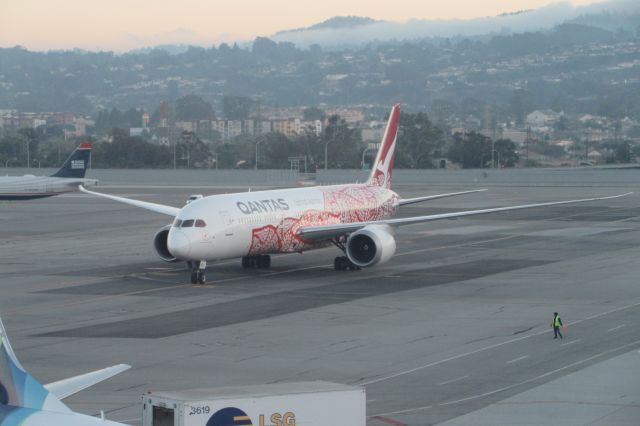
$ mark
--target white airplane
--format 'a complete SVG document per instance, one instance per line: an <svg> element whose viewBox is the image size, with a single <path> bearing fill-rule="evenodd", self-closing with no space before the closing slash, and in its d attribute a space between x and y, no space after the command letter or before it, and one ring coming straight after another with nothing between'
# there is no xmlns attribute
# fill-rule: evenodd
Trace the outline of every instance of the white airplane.
<svg viewBox="0 0 640 426"><path fill-rule="evenodd" d="M108 379L130 368L130 366L122 364L49 384L44 386L26 371L16 358L1 320L0 321L0 426L124 426L124 424L73 412L61 400L98 383Z"/></svg>
<svg viewBox="0 0 640 426"><path fill-rule="evenodd" d="M610 199L622 196L605 197L486 209L406 218L394 218L399 206L484 190L468 191L403 199L390 189L400 112L399 104L392 108L384 137L367 183L273 190L215 195L193 200L182 208L168 206L90 191L80 186L81 191L174 217L173 223L164 227L154 237L154 247L164 261L186 260L192 269L191 283L205 283L206 261L241 257L243 267L269 268L271 254L301 252L333 245L337 246L346 255L334 258L335 270L356 269L384 263L396 253L396 243L394 233L396 227L430 221L529 208Z"/></svg>
<svg viewBox="0 0 640 426"><path fill-rule="evenodd" d="M89 186L96 185L98 181L94 179L84 179L89 162L90 155L92 147L91 143L84 142L80 144L72 153L57 172L50 176L36 176L32 175L18 176L0 176L0 200L24 200L41 198L53 196L63 193L75 191L79 185Z"/></svg>

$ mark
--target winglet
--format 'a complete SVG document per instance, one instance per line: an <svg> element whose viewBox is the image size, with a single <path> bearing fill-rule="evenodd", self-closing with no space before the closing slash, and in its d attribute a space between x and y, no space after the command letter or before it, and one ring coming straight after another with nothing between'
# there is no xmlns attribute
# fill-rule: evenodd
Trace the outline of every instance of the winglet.
<svg viewBox="0 0 640 426"><path fill-rule="evenodd" d="M131 366L126 364L121 364L95 371L55 382L43 386L58 398L63 399L97 384L125 371L131 368Z"/></svg>
<svg viewBox="0 0 640 426"><path fill-rule="evenodd" d="M383 139L379 148L368 182L368 184L390 188L393 169L393 163L395 152L400 115L400 104L395 104L391 110Z"/></svg>

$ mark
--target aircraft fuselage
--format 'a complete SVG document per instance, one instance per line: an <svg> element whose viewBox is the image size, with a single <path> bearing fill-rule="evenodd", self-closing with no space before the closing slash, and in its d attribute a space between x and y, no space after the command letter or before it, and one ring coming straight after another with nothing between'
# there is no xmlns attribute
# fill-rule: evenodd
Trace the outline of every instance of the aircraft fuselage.
<svg viewBox="0 0 640 426"><path fill-rule="evenodd" d="M263 254L301 252L323 247L330 243L324 242L319 244L304 240L297 235L297 231L302 227L378 220L394 216L397 212L399 197L395 192L380 186L360 184L340 185L227 194L209 196L190 203L181 210L169 232L168 247L172 254L181 260L213 260Z"/></svg>

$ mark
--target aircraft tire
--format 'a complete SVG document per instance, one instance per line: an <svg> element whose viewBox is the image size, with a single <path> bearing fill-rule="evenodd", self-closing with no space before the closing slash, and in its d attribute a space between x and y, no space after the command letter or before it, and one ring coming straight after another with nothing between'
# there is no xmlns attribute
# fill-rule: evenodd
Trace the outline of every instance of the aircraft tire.
<svg viewBox="0 0 640 426"><path fill-rule="evenodd" d="M269 269L270 267L271 261L271 257L268 255L262 255L256 258L257 267L261 269Z"/></svg>
<svg viewBox="0 0 640 426"><path fill-rule="evenodd" d="M198 272L194 270L191 274L191 284L197 284L198 282Z"/></svg>

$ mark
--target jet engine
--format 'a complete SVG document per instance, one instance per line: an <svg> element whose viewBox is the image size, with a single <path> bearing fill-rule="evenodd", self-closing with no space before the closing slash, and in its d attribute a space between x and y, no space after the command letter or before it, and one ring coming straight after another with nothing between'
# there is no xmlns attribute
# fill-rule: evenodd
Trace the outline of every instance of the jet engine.
<svg viewBox="0 0 640 426"><path fill-rule="evenodd" d="M180 260L171 254L168 248L167 241L171 225L166 225L157 232L154 237L153 244L155 249L157 253L161 259L167 262L176 262Z"/></svg>
<svg viewBox="0 0 640 426"><path fill-rule="evenodd" d="M394 236L390 227L386 225L369 225L351 234L348 238L346 244L346 252L347 256L352 263L360 267L367 267L387 262L395 253L396 249L396 244Z"/></svg>

